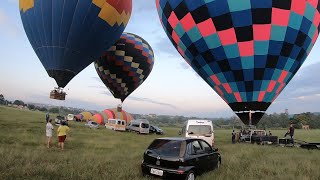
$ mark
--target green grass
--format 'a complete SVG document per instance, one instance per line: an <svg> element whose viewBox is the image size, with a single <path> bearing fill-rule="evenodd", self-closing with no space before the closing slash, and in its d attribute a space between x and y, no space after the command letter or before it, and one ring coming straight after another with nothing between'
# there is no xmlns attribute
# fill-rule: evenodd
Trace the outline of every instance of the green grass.
<svg viewBox="0 0 320 180"><path fill-rule="evenodd" d="M140 170L140 165L142 158L143 152L153 139L162 136L152 135L140 135L133 133L127 133L115 132L101 128L97 130L85 128L83 123L70 122L71 131L66 141L65 152L57 148L57 139L55 136L53 143L54 147L47 149L45 143L45 122L43 113L16 109L0 106L0 179L118 179L143 179ZM265 146L246 144L231 144L231 130L216 130L215 133L217 145L222 156L222 165L221 169L207 173L199 177L199 179L290 179L320 179L320 151L316 150L312 151L296 148L286 148L275 146ZM296 130L296 138L312 142L320 142L320 130L312 130L308 131ZM166 136L177 136L179 129L175 128L163 128L166 132ZM281 137L286 132L283 130L273 130L272 133Z"/></svg>

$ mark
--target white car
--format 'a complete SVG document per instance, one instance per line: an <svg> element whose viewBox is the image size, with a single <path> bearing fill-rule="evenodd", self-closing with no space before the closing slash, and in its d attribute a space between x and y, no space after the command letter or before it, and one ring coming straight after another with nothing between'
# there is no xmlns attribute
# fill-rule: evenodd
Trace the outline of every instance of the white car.
<svg viewBox="0 0 320 180"><path fill-rule="evenodd" d="M98 129L99 127L98 123L97 123L93 121L89 121L84 125L90 128Z"/></svg>

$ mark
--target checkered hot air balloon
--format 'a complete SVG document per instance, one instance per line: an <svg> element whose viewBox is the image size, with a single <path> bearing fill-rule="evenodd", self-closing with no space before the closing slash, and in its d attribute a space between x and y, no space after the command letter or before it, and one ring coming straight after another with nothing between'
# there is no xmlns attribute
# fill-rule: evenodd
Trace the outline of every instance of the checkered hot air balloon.
<svg viewBox="0 0 320 180"><path fill-rule="evenodd" d="M30 42L34 50L47 72L49 76L55 79L59 87L63 88L68 84L71 79L95 60L106 50L118 40L125 28L131 15L132 7L132 0L40 0L19 0L20 12L21 17L24 28Z"/></svg>
<svg viewBox="0 0 320 180"><path fill-rule="evenodd" d="M246 124L257 124L267 109L293 77L303 63L318 37L320 16L319 14L320 6L319 0L155 0L160 19L165 31L175 47L184 58L192 67L224 100L240 118ZM250 119L249 112L252 114Z"/></svg>
<svg viewBox="0 0 320 180"><path fill-rule="evenodd" d="M121 99L122 102L137 88L143 83L150 73L153 67L154 63L154 56L153 51L149 44L145 40L138 36L134 34L128 33L123 33L120 38L109 50L105 52L103 56L94 63L96 71L103 82L106 86L111 92L115 98Z"/></svg>

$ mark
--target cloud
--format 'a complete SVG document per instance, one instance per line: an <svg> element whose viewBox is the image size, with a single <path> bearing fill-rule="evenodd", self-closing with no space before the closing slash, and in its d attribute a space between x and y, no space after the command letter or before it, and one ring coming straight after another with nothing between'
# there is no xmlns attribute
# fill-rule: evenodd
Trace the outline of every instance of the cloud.
<svg viewBox="0 0 320 180"><path fill-rule="evenodd" d="M153 0L135 0L133 1L133 5L134 11L136 11L138 13L144 13L149 11L149 12L157 10L156 9L155 1Z"/></svg>
<svg viewBox="0 0 320 180"><path fill-rule="evenodd" d="M164 106L166 106L174 109L178 109L177 107L171 104L161 102L157 101L147 98L143 98L131 96L129 96L126 98L134 101L145 102L146 102L159 105ZM89 88L106 89L106 91L102 91L101 94L113 97L112 93L105 87L103 86L88 86ZM94 76L93 78L95 78Z"/></svg>
<svg viewBox="0 0 320 180"><path fill-rule="evenodd" d="M10 3L13 3L18 4L18 1L20 0L6 0Z"/></svg>
<svg viewBox="0 0 320 180"><path fill-rule="evenodd" d="M180 55L173 45L168 37L159 37L157 42L156 42L154 50L155 52L160 54L161 53L165 53L174 57L181 57Z"/></svg>
<svg viewBox="0 0 320 180"><path fill-rule="evenodd" d="M270 106L270 110L267 112L278 112L287 108L289 109L290 113L313 112L319 111L318 106L319 108L320 96L320 79L317 77L320 77L320 72L319 70L320 66L320 62L312 65L304 67L305 68L300 69L296 75L283 91L280 95L278 99Z"/></svg>
<svg viewBox="0 0 320 180"><path fill-rule="evenodd" d="M320 70L319 72L320 67L320 63L316 63L316 64L311 65L304 68L300 69L296 75L283 91L281 94L282 95L279 99L281 100L286 99L305 99L306 97L319 96L320 94Z"/></svg>
<svg viewBox="0 0 320 180"><path fill-rule="evenodd" d="M154 104L160 105L162 106L166 106L170 107L174 109L178 109L177 107L171 104L161 102L157 101L147 98L142 98L131 96L129 96L128 99L136 101L147 102Z"/></svg>
<svg viewBox="0 0 320 180"><path fill-rule="evenodd" d="M12 37L16 37L18 36L20 31L18 27L13 23L11 22L13 22L10 17L4 10L0 8L0 27L1 27L0 31L4 32L6 34L10 35Z"/></svg>
<svg viewBox="0 0 320 180"><path fill-rule="evenodd" d="M181 62L180 64L183 70L184 69L185 70L190 69L190 65L189 64L185 62Z"/></svg>

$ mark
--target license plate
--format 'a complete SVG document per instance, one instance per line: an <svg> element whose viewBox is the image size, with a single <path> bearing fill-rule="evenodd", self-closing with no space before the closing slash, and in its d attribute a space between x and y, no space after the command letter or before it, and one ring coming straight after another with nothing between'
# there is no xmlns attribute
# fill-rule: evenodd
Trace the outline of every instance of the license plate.
<svg viewBox="0 0 320 180"><path fill-rule="evenodd" d="M151 169L150 173L155 175L162 176L163 176L163 171L161 170L156 169L152 168Z"/></svg>

